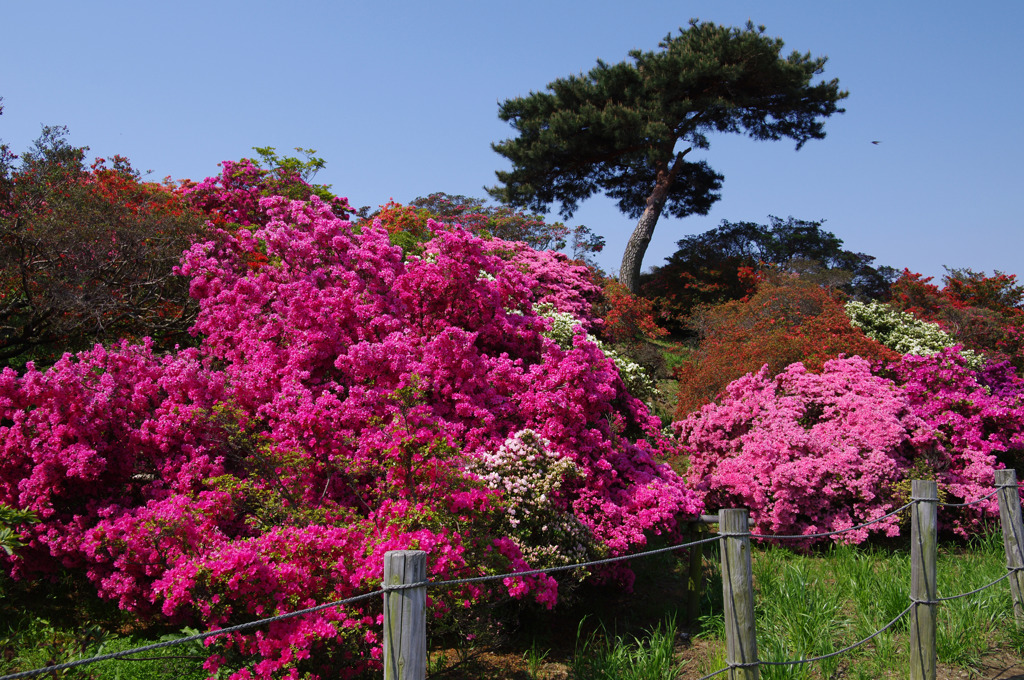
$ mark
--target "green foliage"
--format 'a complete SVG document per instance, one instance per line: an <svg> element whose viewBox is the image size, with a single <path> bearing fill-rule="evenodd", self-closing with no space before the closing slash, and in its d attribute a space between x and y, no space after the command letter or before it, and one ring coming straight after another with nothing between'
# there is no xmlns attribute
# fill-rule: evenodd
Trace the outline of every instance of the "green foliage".
<svg viewBox="0 0 1024 680"><path fill-rule="evenodd" d="M99 680L164 680L171 678L178 680L206 680L211 674L203 668L203 664L209 653L201 641L189 643L155 650L144 654L99 662L88 667L88 672ZM201 632L187 627L179 633L167 634L155 640L138 637L114 637L105 642L100 651L101 654L115 653L160 642L175 640Z"/></svg>
<svg viewBox="0 0 1024 680"><path fill-rule="evenodd" d="M717 199L723 178L704 161L691 162L685 158L690 149L709 149L709 134L738 132L759 140L794 139L798 149L808 140L824 138L823 119L842 110L836 104L847 95L834 79L811 85L812 78L821 73L827 60L795 52L782 58L783 41L764 36L764 27L730 28L692 20L689 27L660 41L658 51L631 50L630 60L611 65L599 60L591 72L553 80L544 91L510 99L500 104L499 117L513 127L518 136L492 145L495 151L512 162L512 170L496 172L500 184L487 190L501 202L541 211L557 201L563 216L571 216L581 202L599 191L616 200L621 211L636 219L649 210L649 220L641 222L628 247L621 275L628 289L636 291L642 257L661 211L676 217L706 213ZM639 257L626 262L632 249ZM680 143L686 150L675 152Z"/></svg>
<svg viewBox="0 0 1024 680"><path fill-rule="evenodd" d="M539 672L542 665L549 654L551 650L544 650L543 652L538 649L536 640L534 640L531 645L530 649L523 653L523 657L526 662L529 675L532 680L539 680Z"/></svg>
<svg viewBox="0 0 1024 680"><path fill-rule="evenodd" d="M336 197L331 191L331 185L311 183L316 174L326 166L326 160L315 156L316 150L297 147L294 150L303 155L303 159L291 156L278 156L275 147L253 147L260 159L255 164L269 173L268 182L273 188L274 192L296 200L308 200L310 195L315 195L329 203Z"/></svg>
<svg viewBox="0 0 1024 680"><path fill-rule="evenodd" d="M676 661L674 651L677 629L674 617L656 626L645 639L639 637L629 640L622 637L611 637L604 631L596 632L579 641L581 635L578 631L578 643L572 666L573 677L582 680L674 680L679 677L686 662Z"/></svg>
<svg viewBox="0 0 1024 680"><path fill-rule="evenodd" d="M178 633L168 634L152 640L143 636L124 636L112 634L99 625L89 624L81 628L64 626L48 619L25 616L9 623L5 632L0 632L0 648L6 651L0 657L0 673L14 673L128 650L160 642L175 640L200 632L187 628ZM211 676L202 666L209 653L201 642L192 642L125 657L98 662L56 673L51 676L65 679L84 678L95 680L162 680L173 677L179 680L203 680Z"/></svg>
<svg viewBox="0 0 1024 680"><path fill-rule="evenodd" d="M17 531L18 526L37 521L36 515L32 512L11 507L0 502L0 548L9 555L13 555L15 549L23 546Z"/></svg>

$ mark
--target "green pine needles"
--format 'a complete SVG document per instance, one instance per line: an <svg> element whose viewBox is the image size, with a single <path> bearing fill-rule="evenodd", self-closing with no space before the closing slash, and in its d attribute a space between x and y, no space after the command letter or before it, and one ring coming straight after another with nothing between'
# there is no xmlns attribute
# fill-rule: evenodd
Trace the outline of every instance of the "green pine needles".
<svg viewBox="0 0 1024 680"><path fill-rule="evenodd" d="M517 136L492 145L494 150L512 162L512 170L496 172L500 184L487 190L501 202L542 212L552 203L559 203L562 216L571 217L580 202L600 191L616 201L622 212L639 221L624 254L620 278L631 292L636 292L642 260L661 212L677 217L707 213L718 196L723 178L703 160L688 160L691 150L708 150L713 133L738 133L760 140L793 139L799 149L807 140L824 138L824 119L843 110L837 104L849 94L839 89L838 79L811 83L823 70L827 59L794 52L783 58L783 40L766 36L764 26L737 29L691 19L689 27L660 41L658 51L631 50L629 60L611 65L599 60L590 72L551 81L546 90L507 100L500 105L498 116L512 126Z"/></svg>

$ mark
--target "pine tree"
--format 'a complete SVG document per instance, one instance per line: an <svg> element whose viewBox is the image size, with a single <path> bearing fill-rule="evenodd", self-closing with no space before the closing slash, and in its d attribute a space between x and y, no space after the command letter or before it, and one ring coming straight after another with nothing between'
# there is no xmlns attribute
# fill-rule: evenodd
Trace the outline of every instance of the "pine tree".
<svg viewBox="0 0 1024 680"><path fill-rule="evenodd" d="M636 293L642 260L662 211L676 217L707 213L719 196L722 177L704 161L686 160L690 151L709 148L710 133L742 133L759 140L795 139L798 150L807 140L824 138L824 118L843 111L836 103L847 96L835 79L811 85L814 76L822 73L826 59L796 52L782 59L783 40L764 36L765 27L730 28L691 20L688 28L666 36L657 52L630 51L630 60L613 65L600 61L588 74L556 79L543 91L507 100L500 105L499 118L510 123L519 135L492 145L495 151L512 161L512 170L496 172L500 184L488 189L492 196L511 205L542 211L558 201L562 216L569 219L581 201L600 191L617 201L621 211L639 221L624 251L619 280Z"/></svg>

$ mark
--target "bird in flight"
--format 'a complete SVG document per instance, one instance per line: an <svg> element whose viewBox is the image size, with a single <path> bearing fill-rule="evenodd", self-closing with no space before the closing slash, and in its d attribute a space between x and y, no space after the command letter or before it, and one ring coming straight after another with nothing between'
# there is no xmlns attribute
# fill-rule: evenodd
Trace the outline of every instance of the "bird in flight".
<svg viewBox="0 0 1024 680"><path fill-rule="evenodd" d="M873 143L871 144L877 145L881 143L881 141L876 141L878 140L870 142Z"/></svg>

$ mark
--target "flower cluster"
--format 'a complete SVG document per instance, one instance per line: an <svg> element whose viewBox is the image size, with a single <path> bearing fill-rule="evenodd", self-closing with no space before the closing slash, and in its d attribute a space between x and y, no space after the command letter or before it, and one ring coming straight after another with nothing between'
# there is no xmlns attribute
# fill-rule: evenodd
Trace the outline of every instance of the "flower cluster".
<svg viewBox="0 0 1024 680"><path fill-rule="evenodd" d="M876 301L865 303L850 300L845 306L846 312L854 326L861 328L868 337L901 354L928 355L936 353L958 344L956 340L942 330L938 324L920 320L909 313L900 311L885 303ZM971 350L962 350L962 354L972 367L979 368L982 362L982 357Z"/></svg>
<svg viewBox="0 0 1024 680"><path fill-rule="evenodd" d="M643 367L609 347L589 333L583 333L580 321L570 313L556 311L550 304L539 305L538 312L551 321L551 327L545 332L545 336L553 340L563 349L569 349L573 346L576 335L582 333L587 342L595 344L610 359L614 362L625 385L630 394L647 403L654 399L658 393L654 382Z"/></svg>
<svg viewBox="0 0 1024 680"><path fill-rule="evenodd" d="M475 474L490 488L501 492L503 509L501 527L512 539L533 568L559 566L585 561L594 547L590 533L585 526L572 512L562 491L567 480L580 485L582 476L579 467L570 459L550 450L550 443L531 430L521 430L505 441L497 451L483 453L467 464L467 470Z"/></svg>

